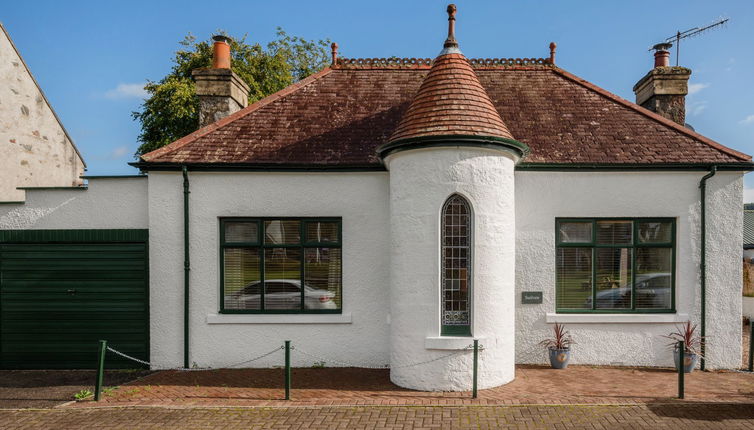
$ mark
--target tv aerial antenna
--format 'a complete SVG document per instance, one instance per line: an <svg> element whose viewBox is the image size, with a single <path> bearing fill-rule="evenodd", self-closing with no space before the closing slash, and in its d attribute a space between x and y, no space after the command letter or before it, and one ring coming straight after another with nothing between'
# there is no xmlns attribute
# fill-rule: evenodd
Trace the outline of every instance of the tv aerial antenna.
<svg viewBox="0 0 754 430"><path fill-rule="evenodd" d="M676 49L676 66L679 66L680 48L680 42L685 39L697 36L703 33L724 25L729 21L729 18L721 18L716 21L703 27L696 27L683 31L677 31L675 35L668 37L664 41L654 45L650 50L666 50L675 45Z"/></svg>

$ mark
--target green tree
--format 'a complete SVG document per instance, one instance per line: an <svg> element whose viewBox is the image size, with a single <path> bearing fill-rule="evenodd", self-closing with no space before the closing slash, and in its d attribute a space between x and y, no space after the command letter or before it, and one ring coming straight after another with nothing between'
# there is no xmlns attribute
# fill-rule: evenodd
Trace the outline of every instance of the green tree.
<svg viewBox="0 0 754 430"><path fill-rule="evenodd" d="M170 73L159 81L150 81L144 86L149 96L143 103L139 111L132 112L132 118L140 123L142 129L137 139L141 144L137 150L136 156L158 149L198 129L198 102L191 73L194 69L211 67L213 40L198 41L191 33L182 41L175 55ZM246 34L241 38L231 37L231 68L250 86L249 103L254 102L324 68L329 62L329 40L312 41L289 35L278 27L277 38L264 47L258 43L251 44L246 42Z"/></svg>

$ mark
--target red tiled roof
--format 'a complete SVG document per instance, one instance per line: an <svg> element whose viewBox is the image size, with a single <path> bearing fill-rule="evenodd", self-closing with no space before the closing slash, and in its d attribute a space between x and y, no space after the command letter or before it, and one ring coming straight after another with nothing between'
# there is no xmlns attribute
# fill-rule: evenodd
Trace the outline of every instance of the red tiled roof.
<svg viewBox="0 0 754 430"><path fill-rule="evenodd" d="M375 148L389 141L430 68L426 60L373 60L357 61L341 59L338 65L315 74L232 115L142 157L145 164L166 164L249 165L264 168L304 167L308 168L381 167ZM667 164L690 163L700 164L749 162L752 157L726 147L632 103L618 97L561 69L544 64L543 60L471 60L471 64L500 116L516 139L528 145L531 151L524 161L528 164Z"/></svg>
<svg viewBox="0 0 754 430"><path fill-rule="evenodd" d="M487 136L514 139L477 77L468 60L461 53L451 53L436 57L429 72L392 135L390 142L421 137L457 135L468 136Z"/></svg>

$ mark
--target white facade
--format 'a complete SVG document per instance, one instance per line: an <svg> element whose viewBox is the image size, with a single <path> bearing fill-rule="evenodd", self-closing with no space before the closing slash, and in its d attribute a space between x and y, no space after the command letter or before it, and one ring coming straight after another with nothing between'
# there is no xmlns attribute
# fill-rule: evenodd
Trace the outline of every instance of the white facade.
<svg viewBox="0 0 754 430"><path fill-rule="evenodd" d="M402 367L457 352L477 338L486 349L480 355L480 387L498 386L513 379L513 363L545 363L545 355L537 343L550 334L553 322L565 322L577 342L572 351L572 363L671 366L671 356L661 336L671 331L674 323L700 320L700 216L699 181L705 172L514 172L514 161L503 153L479 149L425 149L395 154L388 159L389 172L274 173L270 172L190 172L190 362L198 366L223 367L260 355L291 339L294 346L293 366L309 366L322 361L328 366L393 366L392 381L407 387L431 390L457 390L470 388L470 353L464 352L426 364ZM0 229L150 228L150 268L151 360L156 369L183 365L183 190L181 173L152 171L147 178L92 179L87 190L30 190L25 204L0 205ZM220 314L219 216L264 217L342 217L343 259L343 308L341 314ZM555 219L559 217L671 217L676 219L676 314L555 314ZM718 172L707 184L707 364L709 368L737 368L740 364L742 180L741 172ZM472 338L444 339L439 335L439 213L446 198L456 192L466 197L474 208ZM542 291L544 302L539 305L521 305L522 291ZM248 365L266 367L281 365L282 355L276 354Z"/></svg>

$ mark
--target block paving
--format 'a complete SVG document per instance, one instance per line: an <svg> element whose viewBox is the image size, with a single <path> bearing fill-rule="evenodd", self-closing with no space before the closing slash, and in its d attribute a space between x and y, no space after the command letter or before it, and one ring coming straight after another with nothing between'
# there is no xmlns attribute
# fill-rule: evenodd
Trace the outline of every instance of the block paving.
<svg viewBox="0 0 754 430"><path fill-rule="evenodd" d="M660 429L754 429L754 406L745 404L688 404L543 406L500 406L486 407L464 406L439 407L425 406L392 406L255 408L173 408L151 407L24 410L0 411L0 427L7 430L96 428L104 430L117 429L286 429L304 428L309 429L494 429L501 428L524 429L629 429L639 428Z"/></svg>
<svg viewBox="0 0 754 430"><path fill-rule="evenodd" d="M479 391L478 399L471 399L471 392L420 392L397 387L389 381L389 369L333 368L297 368L292 371L291 401L284 401L283 369L229 369L202 371L167 371L157 372L104 393L101 405L136 406L272 406L276 407L297 406L365 406L506 405L597 404L645 404L655 402L677 402L677 373L669 369L572 366L564 370L555 370L542 366L517 366L516 380L503 386ZM730 371L704 372L696 371L686 376L686 402L752 403L754 409L754 374ZM73 408L91 406L92 402L81 402L68 405Z"/></svg>

